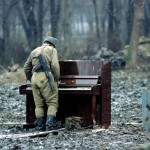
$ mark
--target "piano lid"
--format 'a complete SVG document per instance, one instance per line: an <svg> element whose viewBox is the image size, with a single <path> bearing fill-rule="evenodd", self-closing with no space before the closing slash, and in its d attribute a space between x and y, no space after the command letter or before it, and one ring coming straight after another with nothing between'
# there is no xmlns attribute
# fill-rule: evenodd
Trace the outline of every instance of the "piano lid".
<svg viewBox="0 0 150 150"><path fill-rule="evenodd" d="M60 63L60 72L61 76L68 75L73 75L88 76L97 75L101 75L101 73L102 61L98 61L84 60L66 60L58 62Z"/></svg>
<svg viewBox="0 0 150 150"><path fill-rule="evenodd" d="M66 60L64 61L60 61L60 87L71 86L83 86L81 87L88 86L92 86L97 84L99 76L101 76L102 62L100 61L82 60Z"/></svg>

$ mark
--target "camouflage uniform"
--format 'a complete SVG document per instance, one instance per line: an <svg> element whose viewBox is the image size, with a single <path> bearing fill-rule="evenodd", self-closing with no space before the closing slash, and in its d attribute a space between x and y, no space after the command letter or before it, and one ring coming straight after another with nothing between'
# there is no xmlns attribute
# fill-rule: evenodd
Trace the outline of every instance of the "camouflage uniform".
<svg viewBox="0 0 150 150"><path fill-rule="evenodd" d="M43 119L44 115L44 105L46 104L48 108L47 112L47 116L50 116L50 122L52 120L51 116L55 118L58 106L58 89L57 84L59 80L60 70L58 58L57 50L52 46L46 42L40 47L39 47L32 51L24 65L24 69L27 79L31 81L33 94L35 105L36 106L35 111L37 122L39 118L39 123L41 122L41 124L45 125L46 120L43 120L43 122L40 118L42 118ZM43 71L33 72L33 74L32 75L32 70L36 65L38 63L38 59L36 57L40 54L41 54L45 57L46 61L48 67L51 72L50 76L52 81L51 84L53 85L54 89L54 91L51 91L50 85L46 76L44 72Z"/></svg>

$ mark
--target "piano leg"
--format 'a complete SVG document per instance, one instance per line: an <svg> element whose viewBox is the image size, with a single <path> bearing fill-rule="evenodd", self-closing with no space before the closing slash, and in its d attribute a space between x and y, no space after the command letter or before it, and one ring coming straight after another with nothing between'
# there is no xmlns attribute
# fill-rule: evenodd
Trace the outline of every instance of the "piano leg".
<svg viewBox="0 0 150 150"><path fill-rule="evenodd" d="M31 125L32 124L33 125L34 124L36 120L35 113L35 106L33 96L29 94L27 94L26 97L26 123Z"/></svg>
<svg viewBox="0 0 150 150"><path fill-rule="evenodd" d="M93 125L96 125L96 96L92 96L92 115Z"/></svg>

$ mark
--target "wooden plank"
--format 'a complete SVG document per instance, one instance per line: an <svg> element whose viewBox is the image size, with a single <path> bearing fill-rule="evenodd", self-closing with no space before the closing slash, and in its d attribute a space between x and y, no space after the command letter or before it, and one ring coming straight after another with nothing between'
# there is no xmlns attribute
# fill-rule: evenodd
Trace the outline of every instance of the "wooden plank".
<svg viewBox="0 0 150 150"><path fill-rule="evenodd" d="M19 123L13 122L3 122L5 123L0 123L0 125L26 125L25 121L24 123L21 123L17 122Z"/></svg>
<svg viewBox="0 0 150 150"><path fill-rule="evenodd" d="M66 129L64 128L60 128L62 129L48 131L40 132L29 133L19 134L12 134L4 135L0 135L0 139L5 139L3 138L12 139L23 138L30 137L34 138L35 137L39 137L43 136L41 137L46 136L50 133L58 134L59 131L62 131Z"/></svg>

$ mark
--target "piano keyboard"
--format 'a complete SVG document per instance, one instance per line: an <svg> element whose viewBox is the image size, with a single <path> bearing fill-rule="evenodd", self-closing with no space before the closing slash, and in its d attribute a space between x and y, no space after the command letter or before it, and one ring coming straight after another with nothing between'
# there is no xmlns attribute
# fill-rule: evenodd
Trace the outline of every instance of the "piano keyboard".
<svg viewBox="0 0 150 150"><path fill-rule="evenodd" d="M66 88L59 88L59 90L91 90L91 87L78 87L68 88L64 87ZM31 87L29 87L25 89L30 90L31 90Z"/></svg>
<svg viewBox="0 0 150 150"><path fill-rule="evenodd" d="M59 88L59 90L64 90L62 91L67 90L91 90L91 87L78 87L74 88Z"/></svg>

